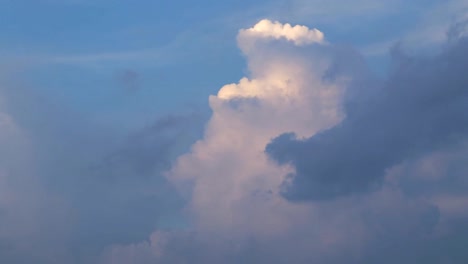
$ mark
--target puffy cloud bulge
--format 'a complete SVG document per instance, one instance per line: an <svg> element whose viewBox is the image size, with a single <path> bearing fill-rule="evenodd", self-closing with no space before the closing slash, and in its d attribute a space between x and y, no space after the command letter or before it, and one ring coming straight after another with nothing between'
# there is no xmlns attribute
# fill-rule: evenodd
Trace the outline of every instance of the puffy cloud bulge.
<svg viewBox="0 0 468 264"><path fill-rule="evenodd" d="M467 43L462 38L438 55L431 57L411 57L395 49L393 69L386 80L379 80L371 74L359 53L350 47L328 43L321 31L303 26L262 20L250 28L240 30L236 40L247 61L249 75L236 83L226 85L208 99L213 114L205 127L204 136L192 146L189 152L179 157L165 177L189 200L185 211L190 221L189 230L174 232L154 232L148 241L131 245L115 245L103 255L103 263L393 263L440 263L444 261L461 264L467 255L455 245L467 235L462 232L468 198L466 191L453 191L454 186L466 186L465 173L466 151L466 79L462 74ZM433 190L436 185L444 185L445 189ZM443 251L435 251L443 245Z"/></svg>
<svg viewBox="0 0 468 264"><path fill-rule="evenodd" d="M298 46L309 45L313 43L321 43L325 42L323 33L317 29L309 29L307 26L299 25L291 26L289 23L283 24L277 21L273 22L267 19L263 19L252 27L247 29L240 29L238 36L238 42L239 46L243 51L244 53L248 53L252 47L251 45L260 40L277 40L284 39L293 43Z"/></svg>

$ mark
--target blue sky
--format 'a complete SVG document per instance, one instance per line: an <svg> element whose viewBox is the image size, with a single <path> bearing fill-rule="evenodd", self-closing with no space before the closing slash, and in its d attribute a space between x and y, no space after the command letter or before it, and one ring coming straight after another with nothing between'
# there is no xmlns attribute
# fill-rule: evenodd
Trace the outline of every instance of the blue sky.
<svg viewBox="0 0 468 264"><path fill-rule="evenodd" d="M122 1L3 1L1 31L1 54L5 64L21 63L21 79L41 86L41 90L51 93L79 111L87 111L105 116L118 112L138 118L137 116L156 115L188 103L205 105L207 95L214 93L225 83L234 82L241 77L246 68L244 61L234 41L238 29L249 25L264 17L309 25L325 31L330 41L357 46L370 54L367 59L378 69L386 66L386 49L394 42L425 30L424 19L429 16L442 20L446 18L430 14L446 1L424 1L408 3L401 1L361 1L355 4L344 3L339 1L236 1L201 1L197 2L177 1L166 2L140 1L132 4ZM118 81L118 75L127 70L137 73L139 92L129 95ZM446 24L451 21L441 21Z"/></svg>
<svg viewBox="0 0 468 264"><path fill-rule="evenodd" d="M0 263L140 264L155 263L219 264L240 263L318 263L341 264L394 263L465 264L468 256L463 247L468 239L468 179L468 125L467 35L468 0L281 0L227 1L15 0L0 0Z"/></svg>

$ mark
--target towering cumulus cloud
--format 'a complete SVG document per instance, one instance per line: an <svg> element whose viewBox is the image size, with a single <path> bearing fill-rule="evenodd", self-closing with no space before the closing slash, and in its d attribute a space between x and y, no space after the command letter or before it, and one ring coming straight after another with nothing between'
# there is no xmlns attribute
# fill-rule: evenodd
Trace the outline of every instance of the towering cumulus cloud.
<svg viewBox="0 0 468 264"><path fill-rule="evenodd" d="M336 124L342 119L340 107L343 93L343 85L339 82L324 82L323 77L332 63L331 54L333 48L325 43L323 34L316 29L263 20L251 28L240 30L237 43L247 58L250 73L250 77L242 78L239 83L226 85L220 89L216 96L210 96L209 101L213 114L206 127L204 138L193 145L191 152L180 157L174 167L167 175L183 194L190 195L190 202L188 206L195 230L201 234L196 239L209 240L215 237L221 241L232 243L232 249L227 245L212 255L224 255L226 250L242 251L248 239L252 239L262 244L275 237L284 237L289 235L290 231L310 213L310 208L304 206L290 205L278 194L278 188L292 170L289 166L277 166L264 152L265 146L276 136L287 131L292 131L305 137ZM214 260L218 256L203 256ZM222 263L227 260L219 259Z"/></svg>
<svg viewBox="0 0 468 264"><path fill-rule="evenodd" d="M252 28L240 31L238 38L239 44L248 60L251 77L241 79L239 83L227 85L221 88L216 96L210 96L209 102L214 114L207 125L204 138L194 145L191 152L181 157L168 177L178 186L185 187L188 183L192 197L190 207L196 226L207 231L228 232L228 236L238 232L269 234L286 232L290 224L282 218L287 215L305 213L301 208L285 206L284 202L277 194L278 187L292 168L276 166L264 153L265 146L272 138L285 131L293 131L303 136L311 135L335 124L341 120L340 102L343 91L342 86L335 83L324 83L321 79L331 62L326 53L329 48L323 43L323 35L316 29L312 30L302 26L283 25L277 22L273 23L267 20L262 20Z"/></svg>
<svg viewBox="0 0 468 264"><path fill-rule="evenodd" d="M251 28L239 30L237 41L248 62L249 75L236 83L223 86L217 94L209 97L212 116L206 126L203 138L195 143L189 152L179 157L166 177L187 200L185 212L189 220L185 229L174 231L155 231L146 242L109 248L103 256L103 263L376 263L443 263L438 261L456 262L467 256L456 250L446 259L437 259L442 256L426 253L439 246L442 240L448 245L457 239L458 231L467 225L454 224L465 216L460 207L466 204L464 199L443 191L428 195L424 192L443 178L443 171L463 163L459 153L467 153L463 147L449 150L432 148L432 144L442 145L449 141L460 142L458 132L463 132L464 126L441 120L451 114L461 122L466 116L458 112L464 106L456 104L440 113L438 106L429 106L440 94L437 89L429 85L423 98L418 99L423 87L415 88L409 97L401 94L421 84L437 84L407 77L417 65L407 64L403 70L397 70L395 82L391 79L388 85L397 85L397 89L387 91L370 78L360 56L351 49L329 44L320 30L263 20ZM432 125L446 126L448 133L442 128L422 138L416 136ZM434 163L442 174L431 178L426 175L428 164ZM419 112L428 110L432 116L412 124L410 119L419 117ZM387 132L378 129L383 129L394 135L395 144L384 145ZM374 181L370 177L377 177L381 187L364 193ZM379 149L387 147L388 153L380 160L373 146ZM453 86L452 92L465 96L460 87ZM296 196L308 201L303 203L291 202ZM343 170L349 170L356 181L346 177ZM390 107L396 101L404 105L401 109ZM357 145L364 148L362 152L353 152ZM409 125L407 136L400 130ZM435 73L428 69L434 78L443 78ZM463 166L454 171L463 175ZM415 112L409 115L403 113L414 108ZM313 176L319 173L331 173L324 176ZM352 195L359 190L363 195ZM450 203L456 200L459 206Z"/></svg>

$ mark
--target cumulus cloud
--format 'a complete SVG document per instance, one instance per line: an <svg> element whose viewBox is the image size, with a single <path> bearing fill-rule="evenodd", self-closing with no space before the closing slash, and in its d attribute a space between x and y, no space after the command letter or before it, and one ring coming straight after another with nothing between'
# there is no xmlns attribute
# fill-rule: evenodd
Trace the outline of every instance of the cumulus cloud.
<svg viewBox="0 0 468 264"><path fill-rule="evenodd" d="M165 232L155 231L148 240L138 243L109 247L102 256L101 263L396 263L462 263L466 255L459 249L435 251L441 244L456 245L461 235L465 192L455 195L450 186L467 184L463 179L466 146L462 144L466 118L463 112L466 96L461 72L465 43L461 42L440 55L432 58L414 58L395 52L399 56L387 81L378 81L367 70L361 56L352 49L319 41L299 42L291 40L303 38L288 32L293 28L305 35L309 34L307 27L286 25L265 20L250 28L239 31L238 44L247 59L250 74L237 83L225 85L208 100L213 113L205 128L204 136L192 146L190 151L178 158L166 177L188 201L184 211L190 223L183 230ZM448 184L444 191L434 192L428 189L442 183ZM290 201L307 200L307 203L294 203ZM446 183L451 176L455 184Z"/></svg>
<svg viewBox="0 0 468 264"><path fill-rule="evenodd" d="M181 253L184 260L187 256L194 263L208 262L237 263L244 257L242 252L250 250L248 244L275 247L267 242L272 238L294 239L290 232L297 223L304 221L311 212L309 207L290 205L278 195L277 188L291 168L274 164L264 153L264 147L275 135L292 129L305 136L334 125L342 118L340 106L345 80L323 82L322 77L332 64L332 59L329 55L335 49L320 42L324 36L302 26L293 26L262 20L257 25L239 32L238 43L248 60L250 76L243 78L237 83L223 86L216 95L210 96L209 101L213 113L205 128L204 137L193 145L190 152L180 157L172 169L167 173L167 177L189 201L186 209L194 234L181 236L191 241ZM176 253L163 249L161 261L169 261ZM146 251L153 247L153 239L148 243L138 244L131 252L137 248ZM205 245L216 246L216 252L207 253ZM180 248L172 246L175 242L170 242L166 248ZM245 49L245 43L257 43ZM233 254L232 259L226 259L226 254ZM152 261L157 257L153 256L145 261ZM173 241L172 235L167 235L169 241ZM113 249L111 255L120 254ZM297 115L302 112L312 114ZM321 243L314 243L319 248ZM290 221L285 218L297 219ZM212 241L214 235L216 242Z"/></svg>
<svg viewBox="0 0 468 264"><path fill-rule="evenodd" d="M269 224L265 224L264 218L276 219L282 210L291 210L281 206L275 209L276 204L284 202L276 195L276 189L288 168L279 167L269 161L262 151L270 139L282 131L293 129L304 136L333 125L340 120L340 101L343 87L336 83L322 83L321 78L330 63L330 59L325 56L316 56L319 51L329 49L324 46L310 46L299 53L292 50L298 43L278 42L279 46L266 42L255 48L262 52L263 56L250 56L246 52L251 76L242 78L239 83L227 85L221 88L216 96L210 96L209 101L213 114L206 127L204 138L193 146L191 152L179 158L168 177L176 186L183 185L186 181L192 184L192 192L190 209L194 212L196 224L214 230L231 230L239 225L243 227L251 226L257 232L286 232L286 223L279 218ZM244 32L262 29L264 24L271 25L270 21L262 20L252 28L240 31L239 43L245 40ZM276 27L290 29L290 27L275 23ZM313 115L297 115L301 112L309 112Z"/></svg>

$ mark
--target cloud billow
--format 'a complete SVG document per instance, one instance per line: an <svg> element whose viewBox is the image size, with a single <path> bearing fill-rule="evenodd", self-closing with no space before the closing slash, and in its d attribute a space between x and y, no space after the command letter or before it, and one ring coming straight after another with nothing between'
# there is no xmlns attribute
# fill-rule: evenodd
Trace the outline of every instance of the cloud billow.
<svg viewBox="0 0 468 264"><path fill-rule="evenodd" d="M117 243L102 253L102 264L135 263L334 263L464 263L467 254L457 246L467 236L459 231L466 227L468 199L466 195L466 145L459 144L466 136L466 78L462 75L466 46L462 40L435 57L408 57L395 48L393 68L385 83L370 75L364 58L352 48L329 43L317 29L263 20L252 27L240 30L237 37L238 45L245 56L249 72L236 83L224 85L217 94L208 97L212 114L205 127L202 138L193 144L190 150L179 157L165 176L183 197L187 198L184 211L188 225L182 229L167 231L156 229L148 238L137 243ZM455 183L460 191L454 192Z"/></svg>
<svg viewBox="0 0 468 264"><path fill-rule="evenodd" d="M293 133L280 135L265 147L269 156L281 164L292 164L296 170L283 185L283 196L292 201L311 200L325 200L368 191L379 186L387 170L403 161L419 157L426 153L452 146L463 141L468 136L468 78L466 71L468 60L468 39L461 39L453 43L438 55L433 57L417 56L412 57L402 54L396 46L394 50L392 70L388 78L381 84L365 89L373 93L364 100L357 98L351 98L346 106L347 117L339 124L332 128L323 131L307 139L297 139Z"/></svg>

